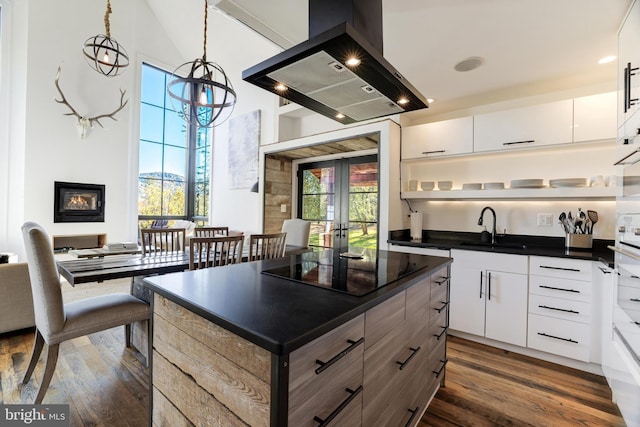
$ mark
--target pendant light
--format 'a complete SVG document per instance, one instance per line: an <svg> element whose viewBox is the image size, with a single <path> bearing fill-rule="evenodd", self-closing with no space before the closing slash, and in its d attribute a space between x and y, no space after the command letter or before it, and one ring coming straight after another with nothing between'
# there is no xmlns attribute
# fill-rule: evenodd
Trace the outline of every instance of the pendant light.
<svg viewBox="0 0 640 427"><path fill-rule="evenodd" d="M231 114L235 105L237 97L231 83L223 69L218 64L208 62L206 56L208 6L205 0L203 56L192 61L180 65L170 76L167 86L167 91L173 107L184 120L199 127L205 128L217 126L225 121Z"/></svg>
<svg viewBox="0 0 640 427"><path fill-rule="evenodd" d="M125 50L115 39L111 38L109 16L112 12L110 0L107 0L106 7L106 11L104 16L105 30L106 35L99 34L86 40L83 49L83 53L88 63L93 69L106 76L111 77L117 76L124 71L129 64L129 58Z"/></svg>

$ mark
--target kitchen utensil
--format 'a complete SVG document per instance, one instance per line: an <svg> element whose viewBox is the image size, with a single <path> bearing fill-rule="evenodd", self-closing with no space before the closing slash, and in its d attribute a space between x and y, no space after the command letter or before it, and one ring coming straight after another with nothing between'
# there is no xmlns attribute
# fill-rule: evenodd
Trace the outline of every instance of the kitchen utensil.
<svg viewBox="0 0 640 427"><path fill-rule="evenodd" d="M567 216L565 212L562 212L559 216L559 221L560 223L563 227L566 233L569 233L569 230L567 222Z"/></svg>
<svg viewBox="0 0 640 427"><path fill-rule="evenodd" d="M588 210L587 213L588 216L591 222L591 229L589 232L589 234L593 234L593 227L598 221L598 214L597 212L592 210Z"/></svg>
<svg viewBox="0 0 640 427"><path fill-rule="evenodd" d="M579 219L576 219L574 224L575 224L576 233L580 234L584 234L583 232L582 225L583 221Z"/></svg>

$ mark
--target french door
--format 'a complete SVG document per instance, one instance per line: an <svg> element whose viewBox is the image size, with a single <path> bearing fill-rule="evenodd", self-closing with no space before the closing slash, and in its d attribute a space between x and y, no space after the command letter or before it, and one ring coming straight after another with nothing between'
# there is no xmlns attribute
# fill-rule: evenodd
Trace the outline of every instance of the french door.
<svg viewBox="0 0 640 427"><path fill-rule="evenodd" d="M299 165L298 180L298 217L311 221L310 246L351 250L351 248L377 248L378 234L378 168L377 155L366 156L309 163Z"/></svg>

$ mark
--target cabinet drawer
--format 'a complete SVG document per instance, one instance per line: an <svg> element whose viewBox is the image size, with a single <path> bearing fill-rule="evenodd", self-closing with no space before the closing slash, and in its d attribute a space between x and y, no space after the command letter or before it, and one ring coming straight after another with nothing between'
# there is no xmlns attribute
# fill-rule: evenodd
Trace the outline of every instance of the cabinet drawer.
<svg viewBox="0 0 640 427"><path fill-rule="evenodd" d="M446 267L436 272L431 275L431 295L432 295L442 289L447 289L450 281L450 276L448 267Z"/></svg>
<svg viewBox="0 0 640 427"><path fill-rule="evenodd" d="M351 395L346 389L354 391L361 390L363 370L364 338L364 314L363 314L291 353L289 361L289 425L304 426L317 426L314 416L324 419ZM324 366L316 362L323 361Z"/></svg>
<svg viewBox="0 0 640 427"><path fill-rule="evenodd" d="M460 268L468 268L466 269L477 268L483 270L490 270L526 274L528 273L528 257L523 255L505 254L490 253L477 251L470 251L451 249L451 256L454 260L452 267L452 275L454 274L453 270Z"/></svg>
<svg viewBox="0 0 640 427"><path fill-rule="evenodd" d="M543 276L535 275L530 275L529 283L530 289L530 294L540 295L568 299L576 301L591 302L591 293L592 283L585 281Z"/></svg>
<svg viewBox="0 0 640 427"><path fill-rule="evenodd" d="M562 258L530 256L530 274L535 275L570 279L588 281L592 281L592 268L591 261Z"/></svg>
<svg viewBox="0 0 640 427"><path fill-rule="evenodd" d="M542 316L534 314L529 314L528 347L566 357L588 362L590 353L590 325L546 316Z"/></svg>
<svg viewBox="0 0 640 427"><path fill-rule="evenodd" d="M368 348L376 343L388 333L398 327L405 321L405 316L406 290L365 312L365 329L366 333L365 348Z"/></svg>
<svg viewBox="0 0 640 427"><path fill-rule="evenodd" d="M428 374L431 378L432 381L440 381L443 377L447 361L446 356L446 340L441 340L438 345L432 348L429 357Z"/></svg>
<svg viewBox="0 0 640 427"><path fill-rule="evenodd" d="M583 302L537 295L530 295L529 302L529 313L541 315L583 323L590 324L591 318L591 304Z"/></svg>
<svg viewBox="0 0 640 427"><path fill-rule="evenodd" d="M622 308L626 310L632 310L640 312L640 288L635 287L623 286L618 286L618 305Z"/></svg>

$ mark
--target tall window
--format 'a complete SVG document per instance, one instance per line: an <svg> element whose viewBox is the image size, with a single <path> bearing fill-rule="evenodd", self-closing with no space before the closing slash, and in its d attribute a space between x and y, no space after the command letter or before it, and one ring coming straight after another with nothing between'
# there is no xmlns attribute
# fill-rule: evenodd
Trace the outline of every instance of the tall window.
<svg viewBox="0 0 640 427"><path fill-rule="evenodd" d="M170 73L144 63L142 69L141 115L139 150L138 215L139 227L147 227L155 220L168 221L178 219L192 219L199 222L207 221L208 215L211 156L211 130L187 124L175 111L168 97L166 87Z"/></svg>

